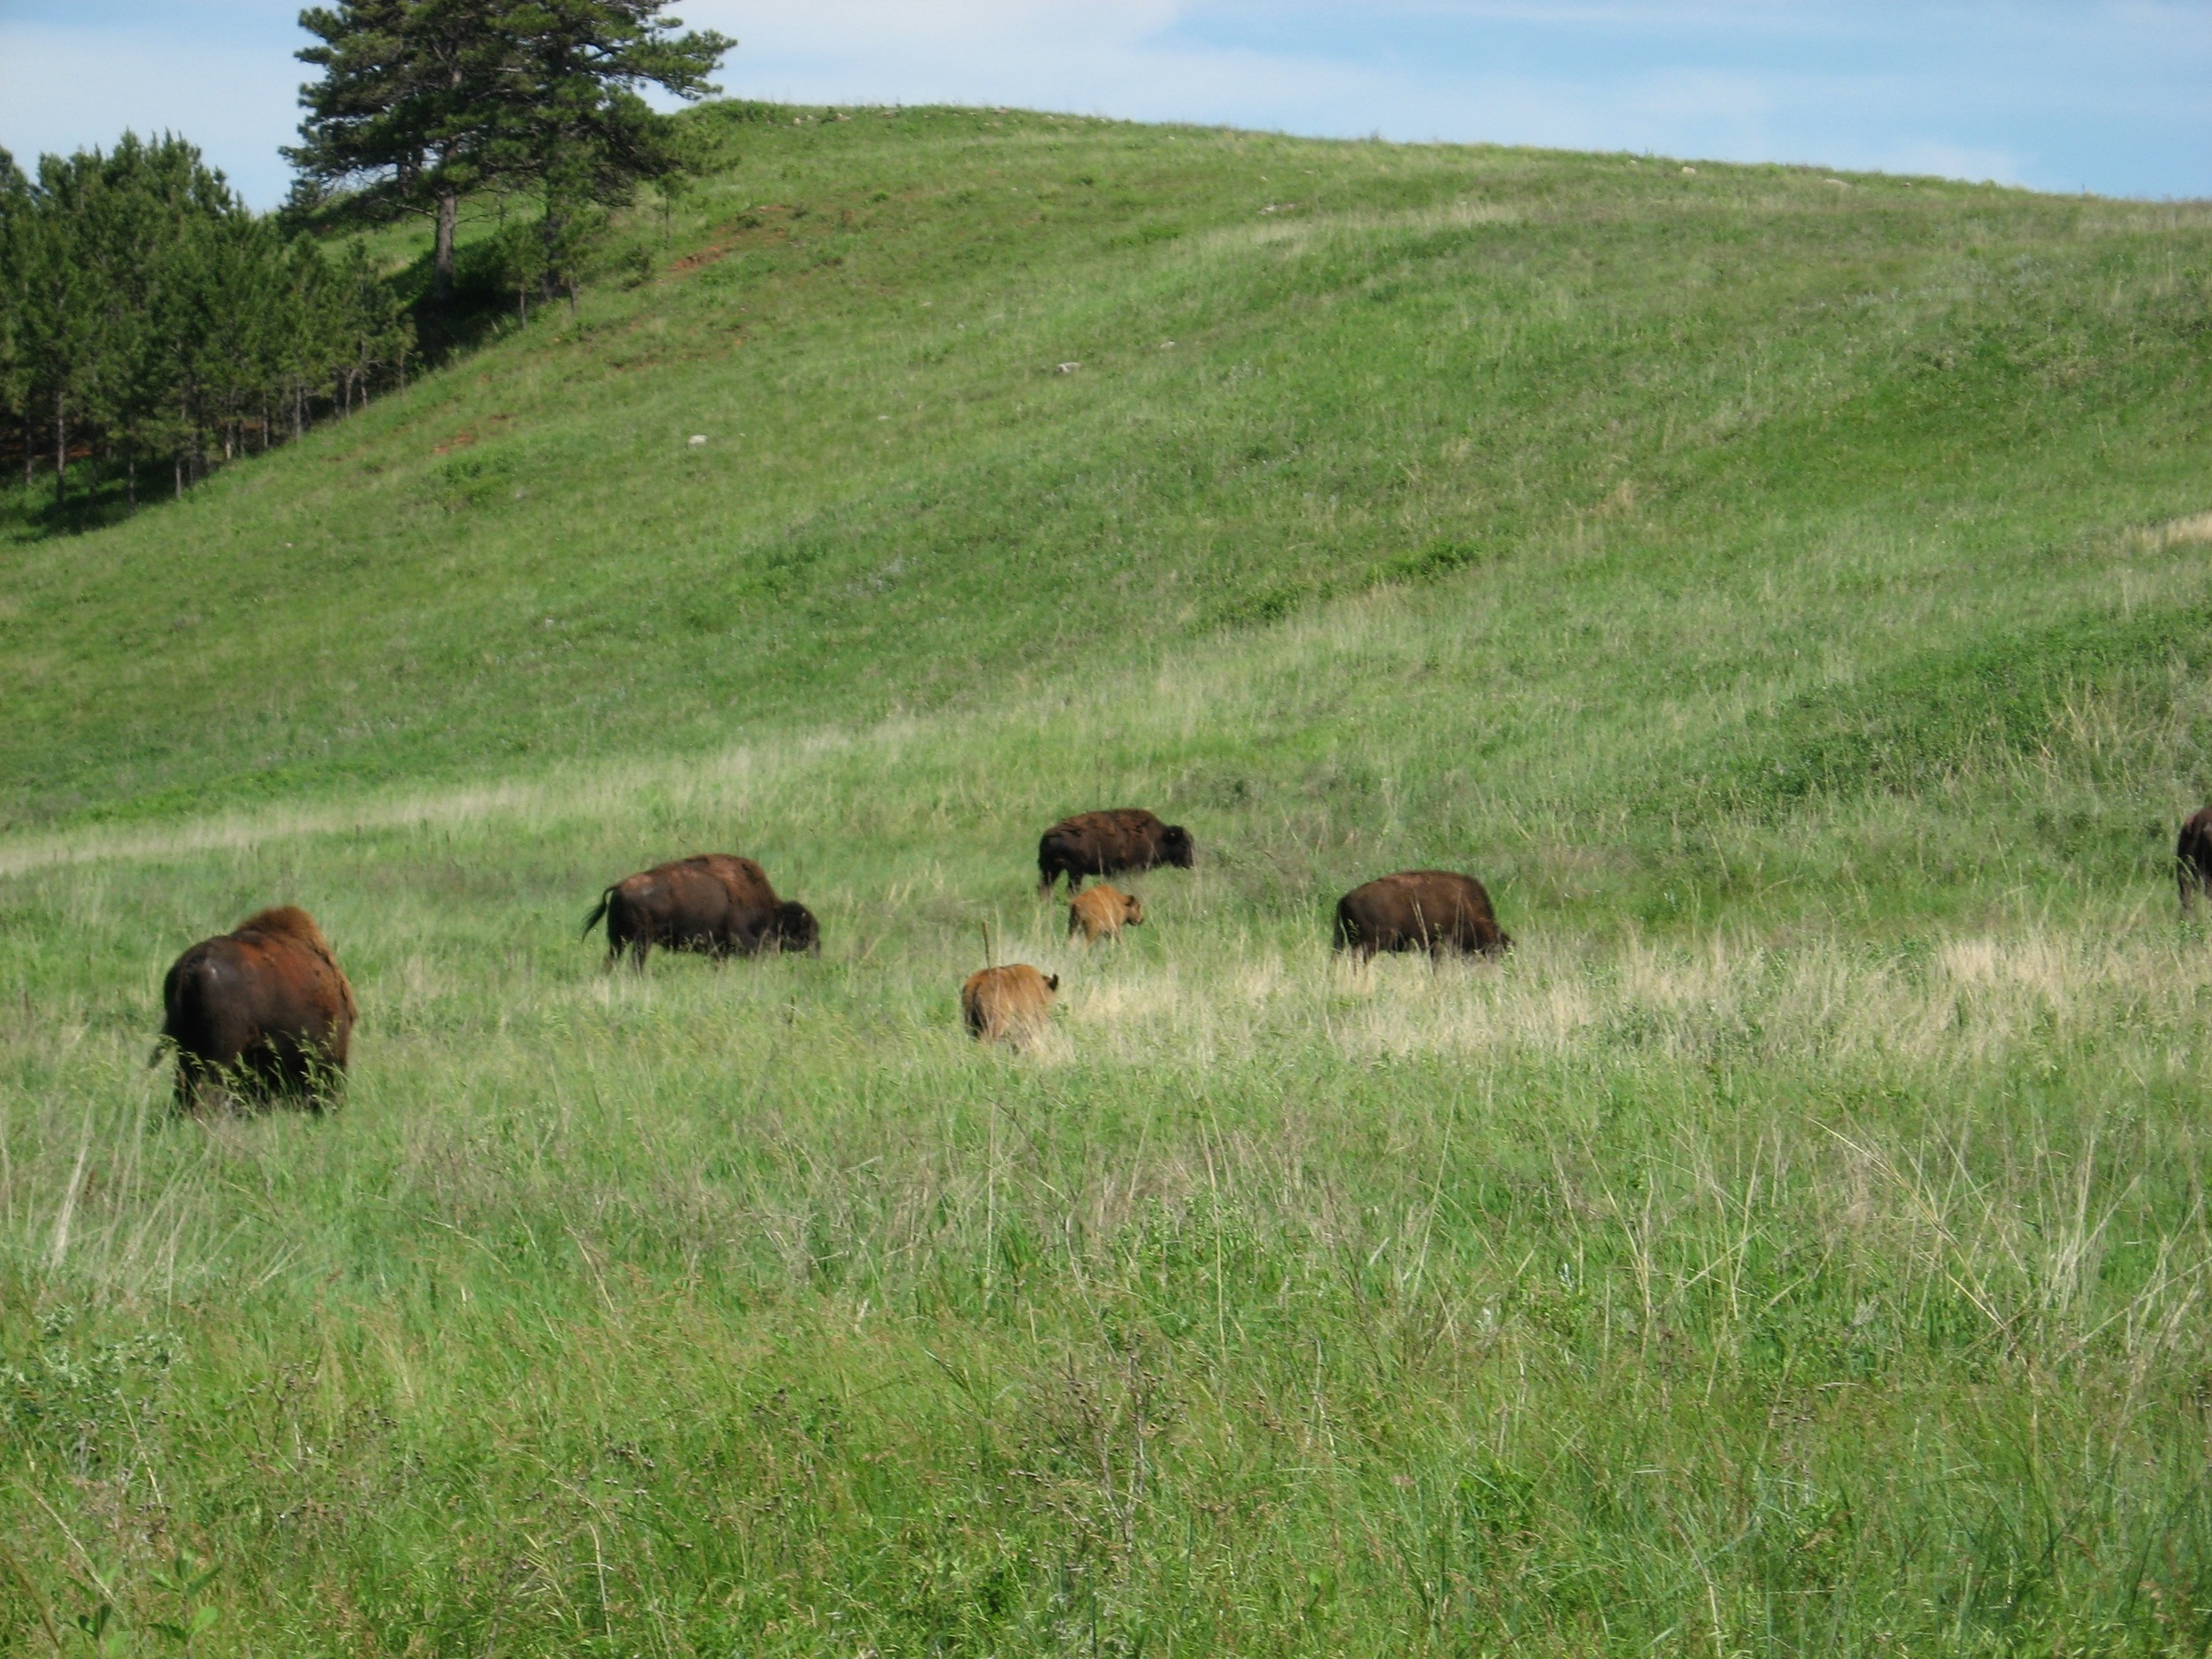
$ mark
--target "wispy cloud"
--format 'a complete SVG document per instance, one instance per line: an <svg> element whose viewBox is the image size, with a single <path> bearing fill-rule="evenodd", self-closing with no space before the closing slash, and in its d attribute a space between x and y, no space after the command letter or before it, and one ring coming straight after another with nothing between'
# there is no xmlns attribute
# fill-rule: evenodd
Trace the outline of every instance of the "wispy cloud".
<svg viewBox="0 0 2212 1659"><path fill-rule="evenodd" d="M818 0L803 8L754 0L676 0L686 21L741 38L723 78L733 93L804 101L1007 104L1156 119L1224 122L1318 134L1525 142L1724 158L1804 160L2146 195L2212 195L2212 6L2199 0L1866 0L1849 7L1797 0L1137 0L1109 7L1065 0ZM185 130L261 202L281 196L285 173L274 153L296 122L294 0L12 0L0 26L0 142L24 152L110 141L125 125Z"/></svg>

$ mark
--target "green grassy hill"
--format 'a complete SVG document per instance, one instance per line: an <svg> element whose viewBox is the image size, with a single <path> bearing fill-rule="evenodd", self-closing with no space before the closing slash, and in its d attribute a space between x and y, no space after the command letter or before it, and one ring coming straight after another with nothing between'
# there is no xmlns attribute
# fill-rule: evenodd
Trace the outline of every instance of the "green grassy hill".
<svg viewBox="0 0 2212 1659"><path fill-rule="evenodd" d="M123 526L0 556L0 1651L71 1650L103 1604L121 1651L158 1651L204 1608L199 1652L2202 1652L2212 1630L2212 1495L2205 1487L2208 946L2173 918L2173 826L2212 792L2212 212L1899 179L1498 150L1347 144L975 111L827 111L703 110L721 161L703 187L623 230L651 259L433 377ZM280 899L313 909L349 966L365 1016L342 1113L176 1124L146 1059L165 967L183 945ZM823 957L603 975L576 926L604 882L663 856L746 850L824 918ZM1148 924L1087 958L1033 893L1035 835L1064 811L1133 802L1192 826L1201 866L1141 879ZM1417 864L1480 873L1521 947L1502 967L1332 963L1327 908L1354 881ZM989 921L1002 953L1063 973L1063 1013L1041 1055L978 1053L954 1013Z"/></svg>

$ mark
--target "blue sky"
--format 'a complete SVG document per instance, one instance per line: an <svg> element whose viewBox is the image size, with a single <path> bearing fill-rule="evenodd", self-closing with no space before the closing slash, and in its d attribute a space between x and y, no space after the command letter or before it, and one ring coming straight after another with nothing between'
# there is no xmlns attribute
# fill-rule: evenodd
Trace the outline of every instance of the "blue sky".
<svg viewBox="0 0 2212 1659"><path fill-rule="evenodd" d="M1817 5L1788 0L677 0L677 14L741 38L722 77L731 93L812 102L964 102L1240 125L1317 134L1535 143L1703 158L1813 162L2146 196L2212 196L2212 0L1871 0ZM38 152L111 142L126 127L182 131L257 204L280 200L288 177L276 151L296 123L296 0L0 0L0 142L26 162Z"/></svg>

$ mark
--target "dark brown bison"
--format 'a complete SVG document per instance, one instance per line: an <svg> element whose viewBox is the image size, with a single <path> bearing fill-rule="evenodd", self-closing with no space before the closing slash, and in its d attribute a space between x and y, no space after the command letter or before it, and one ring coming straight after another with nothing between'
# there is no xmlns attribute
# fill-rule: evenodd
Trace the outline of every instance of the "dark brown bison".
<svg viewBox="0 0 2212 1659"><path fill-rule="evenodd" d="M1040 897L1048 897L1058 877L1065 873L1071 894L1087 876L1105 876L1126 871L1141 871L1163 865L1188 869L1193 864L1194 848L1189 833L1184 826L1164 825L1155 813L1135 808L1086 813L1066 818L1049 828L1041 838L1039 849Z"/></svg>
<svg viewBox="0 0 2212 1659"><path fill-rule="evenodd" d="M2191 913L2197 900L2212 891L2212 806L2207 806L2188 818L2180 830L2176 853L2180 902L2185 918Z"/></svg>
<svg viewBox="0 0 2212 1659"><path fill-rule="evenodd" d="M1432 956L1448 949L1471 954L1495 955L1511 949L1511 939L1499 928L1486 891L1475 878L1447 872L1422 871L1394 873L1364 884L1340 897L1335 913L1334 944L1337 949L1351 949L1365 959L1380 951L1428 950Z"/></svg>
<svg viewBox="0 0 2212 1659"><path fill-rule="evenodd" d="M1102 883L1076 895L1070 903L1069 934L1081 933L1087 946L1103 937L1119 941L1124 926L1142 925L1145 915L1141 899Z"/></svg>
<svg viewBox="0 0 2212 1659"><path fill-rule="evenodd" d="M154 1062L171 1046L177 1055L176 1100L186 1110L222 1101L227 1094L253 1104L288 1097L320 1111L347 1061L350 1031L357 1015L353 992L326 940L305 910L288 906L263 910L230 933L196 942L175 961L164 984L165 1020Z"/></svg>
<svg viewBox="0 0 2212 1659"><path fill-rule="evenodd" d="M979 970L964 982L960 997L965 1027L979 1041L1004 1041L1019 1048L1043 1032L1059 981L1056 975L1046 975L1029 964L1012 964Z"/></svg>
<svg viewBox="0 0 2212 1659"><path fill-rule="evenodd" d="M728 855L706 854L664 864L610 886L584 922L585 936L604 918L608 943L607 964L611 969L626 947L641 967L652 947L702 952L715 960L771 950L819 952L819 925L805 905L779 900L761 867L752 860Z"/></svg>

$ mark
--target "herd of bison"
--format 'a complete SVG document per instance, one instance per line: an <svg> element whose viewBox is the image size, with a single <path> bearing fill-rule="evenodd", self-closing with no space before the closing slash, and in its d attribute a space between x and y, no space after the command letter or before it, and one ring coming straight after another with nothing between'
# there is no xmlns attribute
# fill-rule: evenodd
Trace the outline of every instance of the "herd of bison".
<svg viewBox="0 0 2212 1659"><path fill-rule="evenodd" d="M174 1049L177 1103L187 1110L232 1099L255 1103L289 1098L319 1110L345 1065L357 1006L329 942L306 911L288 905L258 912L231 933L193 944L172 966L164 983L165 1022L154 1060ZM641 967L653 947L700 952L717 959L774 951L819 952L819 924L804 904L779 898L757 862L733 855L701 854L658 865L607 887L584 922L584 935L603 921L611 970L626 949ZM1188 831L1136 808L1069 817L1045 832L1038 850L1041 899L1064 876L1070 896L1069 932L1093 944L1145 919L1141 901L1102 882L1084 891L1084 879L1163 867L1191 868L1195 849ZM1435 870L1387 874L1344 894L1335 907L1333 946L1367 958L1381 950L1495 955L1511 949L1481 882L1469 876ZM1059 979L1018 963L987 967L968 978L959 995L964 1025L978 1040L1024 1043L1044 1027ZM2185 823L2176 851L2183 911L2212 890L2212 806Z"/></svg>

